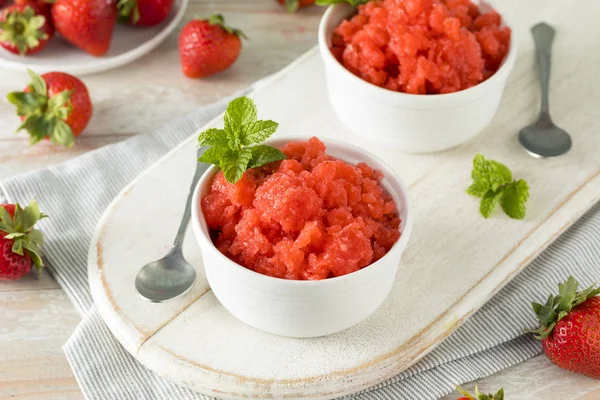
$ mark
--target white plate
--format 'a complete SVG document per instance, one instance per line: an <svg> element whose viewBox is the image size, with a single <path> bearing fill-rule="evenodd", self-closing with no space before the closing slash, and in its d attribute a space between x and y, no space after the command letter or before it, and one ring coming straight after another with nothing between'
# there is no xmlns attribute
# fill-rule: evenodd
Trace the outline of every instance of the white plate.
<svg viewBox="0 0 600 400"><path fill-rule="evenodd" d="M190 0L176 0L172 11L168 19L156 27L146 28L140 28L119 24L115 28L111 46L108 53L102 57L94 57L69 43L60 36L56 36L42 52L33 56L21 57L0 48L0 69L7 69L21 71L28 68L38 73L43 73L51 71L60 71L80 76L114 69L129 63L145 55L164 41L181 20Z"/></svg>

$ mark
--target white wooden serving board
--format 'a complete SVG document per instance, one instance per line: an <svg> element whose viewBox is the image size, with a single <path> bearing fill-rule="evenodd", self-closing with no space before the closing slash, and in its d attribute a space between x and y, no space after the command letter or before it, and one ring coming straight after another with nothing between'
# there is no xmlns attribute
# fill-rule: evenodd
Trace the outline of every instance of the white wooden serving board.
<svg viewBox="0 0 600 400"><path fill-rule="evenodd" d="M163 256L175 234L195 166L196 135L189 138L127 187L108 209L99 226L89 257L89 279L93 295L101 314L115 336L134 357L161 376L203 393L229 399L260 398L327 399L349 394L386 380L416 362L444 339L600 198L600 142L599 127L600 81L596 77L600 56L588 50L600 48L600 35L590 36L585 27L596 26L591 13L585 21L576 21L566 13L553 12L558 33L554 48L552 101L554 119L573 135L574 147L567 156L543 161L527 156L517 143L516 132L534 119L538 105L538 86L533 66L532 43L525 29L537 22L532 14L514 10L513 15L521 52L495 120L477 139L456 149L432 155L404 155L373 146L352 134L337 120L328 103L321 61L316 50L312 50L251 95L258 104L259 118L279 121L279 135L328 137L350 141L376 154L393 166L409 187L415 218L414 229L391 295L376 314L354 328L331 336L313 339L291 339L263 333L240 323L220 306L204 278L201 255L189 229L183 251L200 275L190 294L170 303L152 304L141 299L134 290L134 277L143 264ZM478 202L464 193L470 182L471 161L476 151L506 163L518 178L526 178L532 189L525 221L510 220L499 211L486 221L478 215ZM208 126L223 125L219 117ZM588 45L580 45L584 36Z"/></svg>

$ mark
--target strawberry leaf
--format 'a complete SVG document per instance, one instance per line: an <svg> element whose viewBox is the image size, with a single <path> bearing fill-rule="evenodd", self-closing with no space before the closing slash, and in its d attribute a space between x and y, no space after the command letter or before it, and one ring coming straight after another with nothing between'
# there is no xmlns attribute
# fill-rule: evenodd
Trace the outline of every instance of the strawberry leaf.
<svg viewBox="0 0 600 400"><path fill-rule="evenodd" d="M47 95L47 86L45 81L37 74L32 71L33 70L28 69L27 71L32 81L31 82L30 87L38 94L44 97L48 96Z"/></svg>
<svg viewBox="0 0 600 400"><path fill-rule="evenodd" d="M65 122L61 120L56 120L54 129L51 132L50 139L52 143L57 144L61 144L66 147L69 148L73 146L75 142L75 138L72 131L71 127Z"/></svg>
<svg viewBox="0 0 600 400"><path fill-rule="evenodd" d="M299 0L285 0L285 2L286 10L289 12L296 12L299 7Z"/></svg>
<svg viewBox="0 0 600 400"><path fill-rule="evenodd" d="M12 252L19 255L23 255L23 240L20 239L13 241Z"/></svg>
<svg viewBox="0 0 600 400"><path fill-rule="evenodd" d="M35 113L41 112L42 108L46 105L46 97L37 93L29 92L13 92L6 95L9 102L16 106L17 110L17 115L22 116L26 116Z"/></svg>
<svg viewBox="0 0 600 400"><path fill-rule="evenodd" d="M579 283L571 275L567 280L559 285L559 295L556 297L550 294L544 306L538 303L532 303L532 307L540 323L540 327L536 329L532 329L526 330L535 334L537 339L546 339L551 335L557 322L566 317L570 311L590 298L600 294L600 288L596 288L595 284L582 291L578 291Z"/></svg>

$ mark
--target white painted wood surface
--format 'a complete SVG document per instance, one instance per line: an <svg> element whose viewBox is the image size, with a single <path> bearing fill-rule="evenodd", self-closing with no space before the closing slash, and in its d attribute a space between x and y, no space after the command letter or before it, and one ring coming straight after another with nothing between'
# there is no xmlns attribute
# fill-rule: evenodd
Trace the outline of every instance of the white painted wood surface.
<svg viewBox="0 0 600 400"><path fill-rule="evenodd" d="M28 81L25 75L0 71L0 179L67 160L90 150L152 129L184 114L198 106L213 101L281 68L316 43L315 34L321 9L311 8L294 15L285 14L272 0L193 0L186 18L220 12L251 36L237 64L224 74L201 81L189 81L180 74L178 67L175 35L155 51L132 65L110 72L85 78L94 98L95 114L90 126L73 149L65 150L45 144L30 148L24 135L13 135L18 123L12 106L5 101L5 94L22 87ZM83 399L61 348L80 319L63 292L46 272L39 279L29 276L18 282L0 283L0 399ZM600 400L600 382L571 374L553 367L541 356L478 382L481 387L491 390L503 385L512 399L542 398L554 400ZM566 13L562 1L533 0L526 3L511 0L508 6L514 6L515 12L529 15L530 20L564 21L557 42L564 57L576 56L586 70L600 64L598 57L592 50L597 48L598 26L590 19L600 11L600 4L593 0L578 1L578 7ZM575 107L572 100L591 101L589 96L571 87L577 67L553 70L553 105L556 110L566 107L567 112ZM585 120L593 127L599 127L600 115L597 111L588 112ZM533 73L528 71L526 85L534 86ZM574 30L568 41L560 35L565 31ZM571 120L564 128L573 128L575 123ZM581 52L590 52L589 57L583 57ZM449 396L443 400L449 400L457 396ZM532 116L528 109L527 118Z"/></svg>

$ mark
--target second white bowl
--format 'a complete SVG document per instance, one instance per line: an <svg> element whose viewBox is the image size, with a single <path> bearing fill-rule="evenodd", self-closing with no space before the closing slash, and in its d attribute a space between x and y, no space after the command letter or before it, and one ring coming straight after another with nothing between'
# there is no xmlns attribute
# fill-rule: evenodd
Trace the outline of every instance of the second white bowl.
<svg viewBox="0 0 600 400"><path fill-rule="evenodd" d="M192 226L202 252L203 262L209 285L221 304L234 316L251 326L270 333L292 337L316 337L335 333L351 327L373 314L389 294L394 282L401 256L408 242L412 227L412 220L407 189L391 168L370 154L354 146L328 140L322 140L327 147L327 153L350 163L365 162L384 174L383 185L396 201L402 222L400 227L401 237L386 255L376 262L356 272L339 277L315 281L298 281L281 279L259 274L232 261L222 254L213 244L199 201L209 192L213 177L218 171L218 167L212 167L202 176L195 190L192 206ZM289 140L272 140L269 145L280 147Z"/></svg>
<svg viewBox="0 0 600 400"><path fill-rule="evenodd" d="M363 138L383 147L410 153L422 153L440 151L459 145L475 137L490 122L497 111L508 76L513 67L517 55L516 40L512 37L509 51L503 63L497 72L487 80L471 88L450 94L430 95L418 95L396 92L379 87L361 79L349 71L333 56L330 49L333 30L345 19L352 15L356 9L348 4L341 4L329 7L322 18L318 35L320 52L324 62L328 93L333 108L341 121L352 131Z"/></svg>

